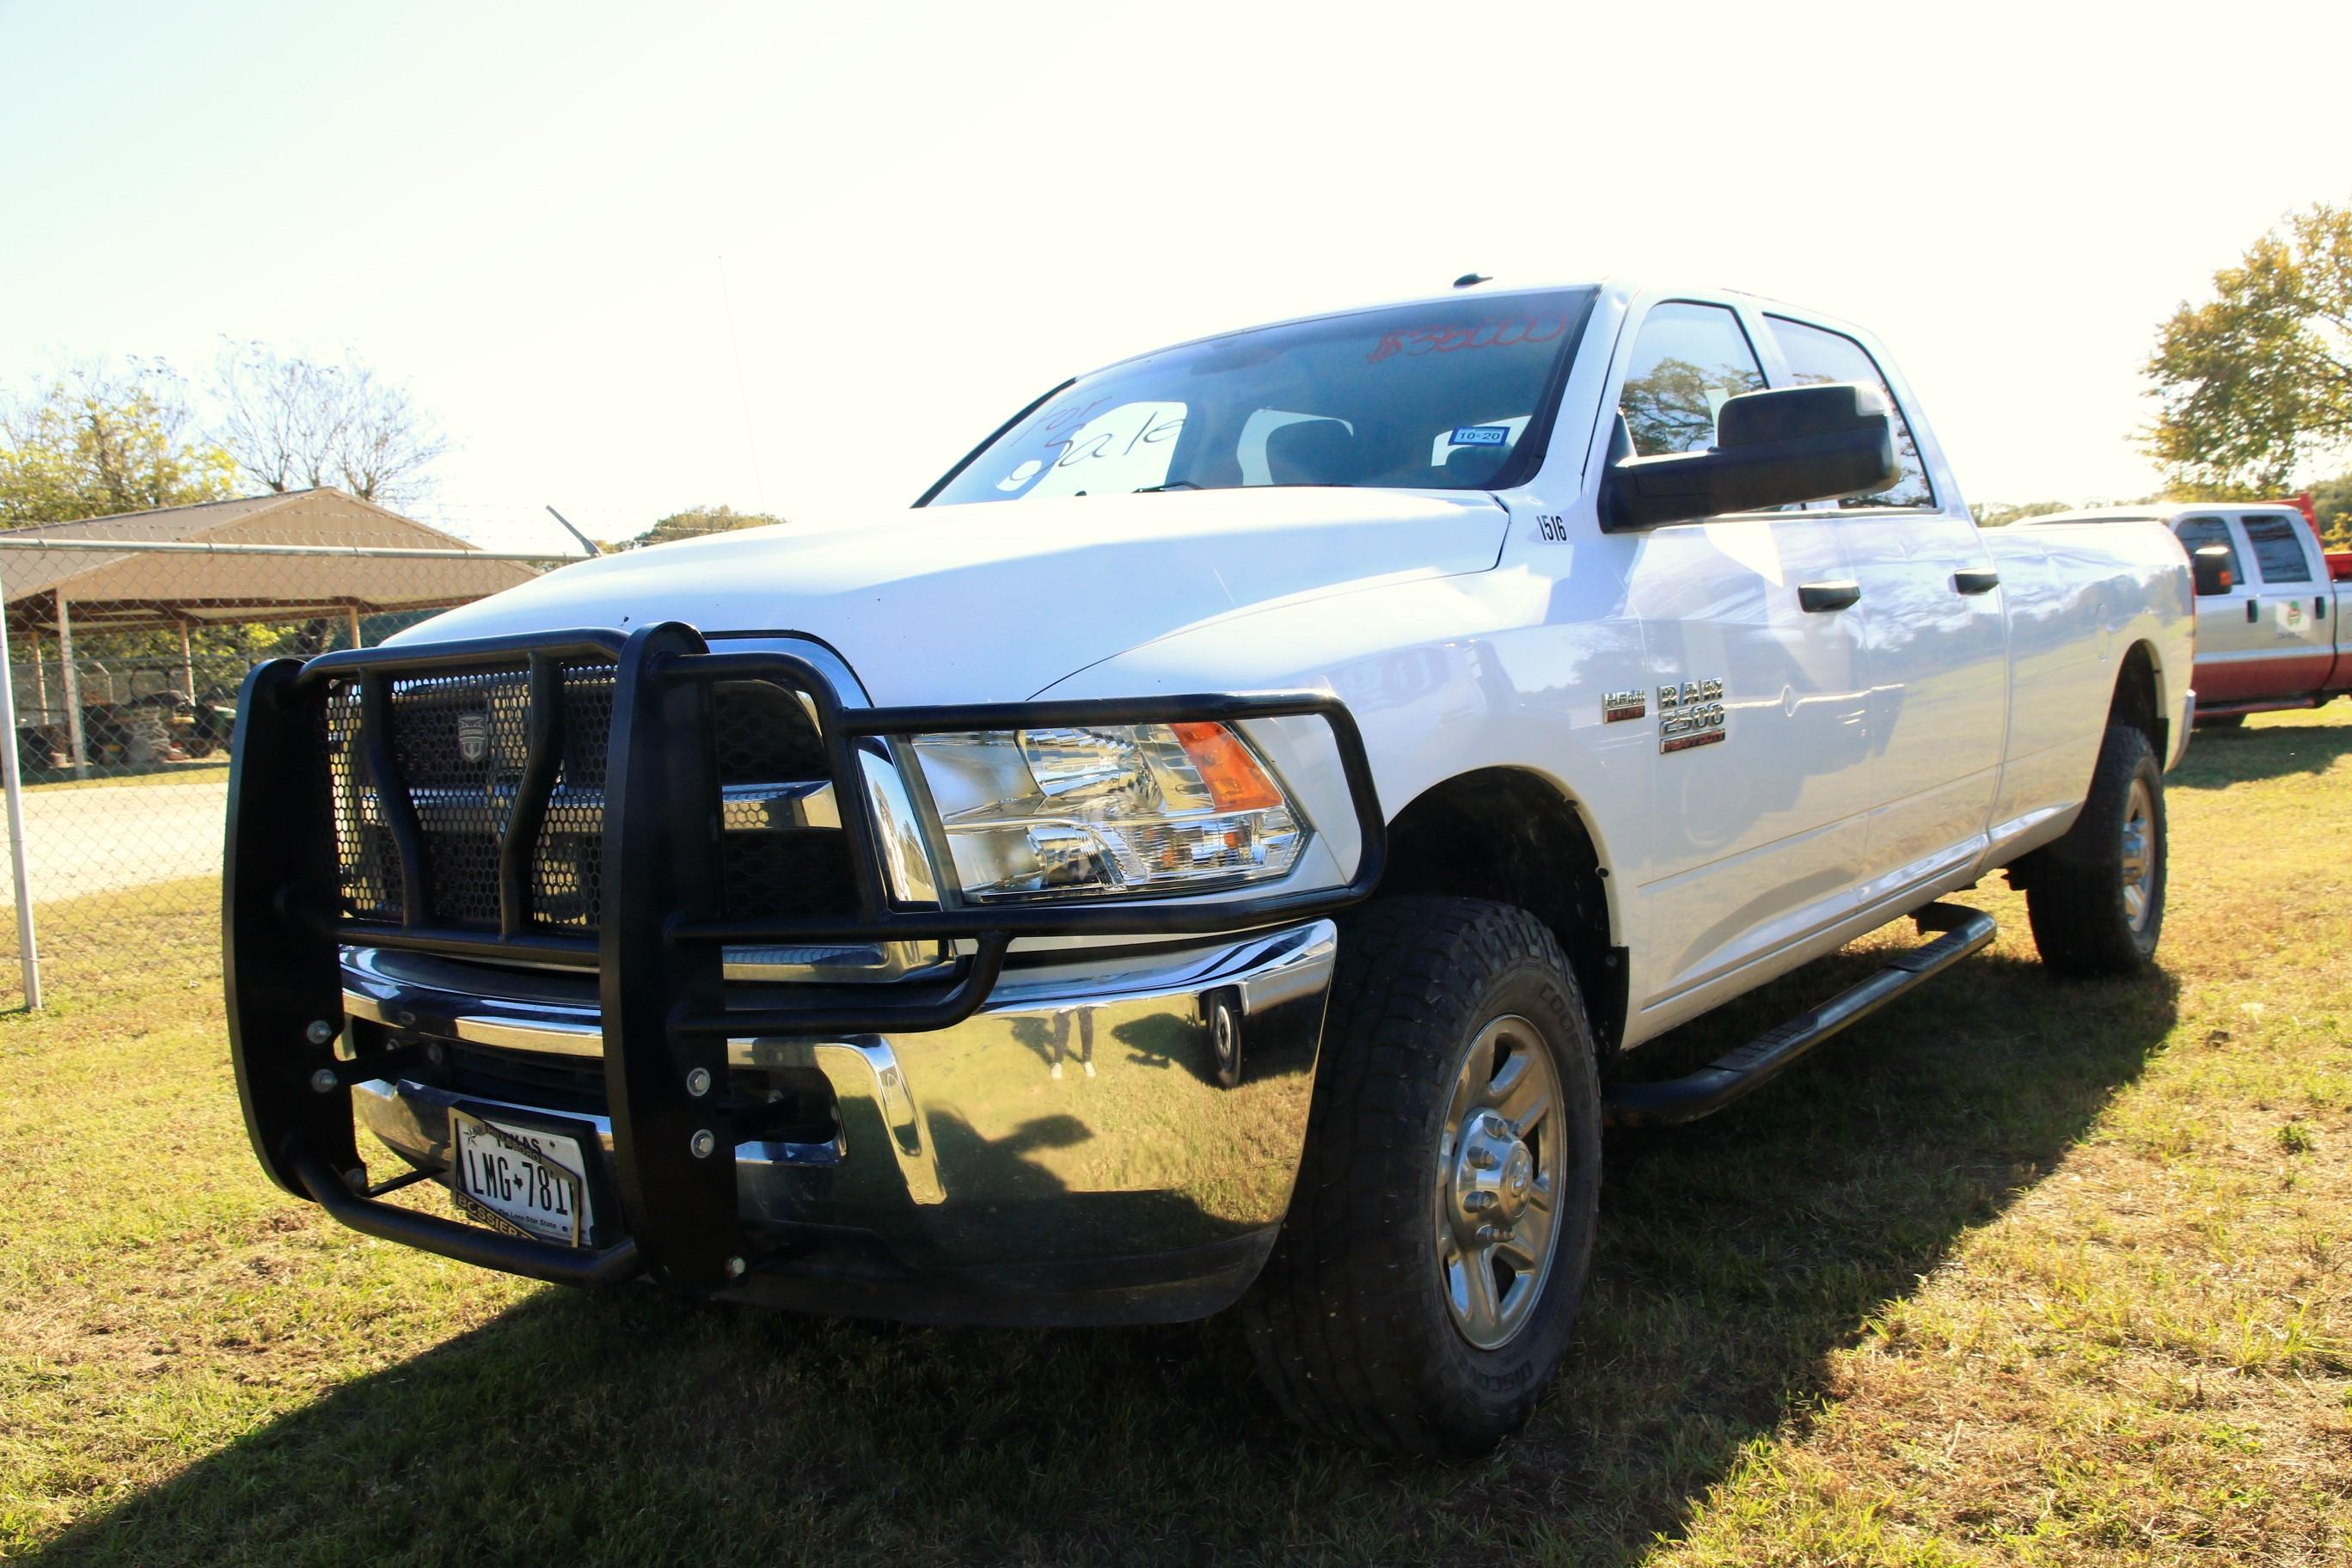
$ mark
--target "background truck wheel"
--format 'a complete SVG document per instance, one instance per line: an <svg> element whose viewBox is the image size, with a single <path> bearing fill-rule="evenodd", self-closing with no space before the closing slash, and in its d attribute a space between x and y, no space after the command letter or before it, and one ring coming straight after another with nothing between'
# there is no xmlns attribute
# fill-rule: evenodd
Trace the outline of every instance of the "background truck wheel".
<svg viewBox="0 0 2352 1568"><path fill-rule="evenodd" d="M2032 934L2044 964L2069 976L2136 973L2151 964L2161 932L2165 900L2167 837L2161 766L2145 734L2134 726L2109 725L2082 813L2069 833L2040 853L2027 885L2027 906Z"/></svg>
<svg viewBox="0 0 2352 1568"><path fill-rule="evenodd" d="M1600 1179L1600 1092L1592 1039L1571 970L1548 928L1513 907L1462 899L1402 898L1376 902L1345 928L1302 1166L1282 1236L1243 1313L1265 1382L1295 1420L1329 1437L1403 1454L1465 1453L1484 1450L1523 1422L1564 1352L1589 1271Z"/></svg>

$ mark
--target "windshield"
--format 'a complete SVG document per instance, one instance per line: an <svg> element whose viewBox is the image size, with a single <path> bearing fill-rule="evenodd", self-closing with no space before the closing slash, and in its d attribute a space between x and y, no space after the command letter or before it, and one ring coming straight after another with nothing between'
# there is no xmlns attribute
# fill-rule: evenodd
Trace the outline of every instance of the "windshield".
<svg viewBox="0 0 2352 1568"><path fill-rule="evenodd" d="M1303 485L1465 489L1515 481L1540 449L1556 372L1579 333L1594 291L1580 289L1450 299L1237 332L1147 354L1080 378L1047 398L966 461L930 500L937 505L1164 489Z"/></svg>

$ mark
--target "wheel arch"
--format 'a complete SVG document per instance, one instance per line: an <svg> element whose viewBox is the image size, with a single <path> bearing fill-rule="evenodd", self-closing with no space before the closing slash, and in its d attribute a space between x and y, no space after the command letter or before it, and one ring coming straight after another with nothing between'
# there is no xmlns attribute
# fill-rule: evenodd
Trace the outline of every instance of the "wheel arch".
<svg viewBox="0 0 2352 1568"><path fill-rule="evenodd" d="M1380 886L1382 893L1442 895L1491 900L1528 910L1554 931L1583 992L1595 1042L1605 1060L1622 1038L1628 995L1627 952L1616 942L1608 869L1580 804L1551 780L1527 769L1494 765L1450 776L1418 794L1389 823L1390 863Z"/></svg>
<svg viewBox="0 0 2352 1568"><path fill-rule="evenodd" d="M2131 646L2120 662L2108 717L2109 723L2126 723L2146 734L2161 764L2170 754L2170 720L2161 659L2151 643L2141 639Z"/></svg>

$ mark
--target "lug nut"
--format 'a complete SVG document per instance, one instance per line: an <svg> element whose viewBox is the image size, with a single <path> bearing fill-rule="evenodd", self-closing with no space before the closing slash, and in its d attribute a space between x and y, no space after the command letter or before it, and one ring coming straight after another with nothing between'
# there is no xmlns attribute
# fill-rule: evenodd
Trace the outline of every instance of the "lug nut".
<svg viewBox="0 0 2352 1568"><path fill-rule="evenodd" d="M314 1046L323 1046L329 1044L339 1032L329 1020L318 1019L310 1023L305 1031L307 1039Z"/></svg>
<svg viewBox="0 0 2352 1568"><path fill-rule="evenodd" d="M700 1098L709 1093L712 1083L712 1076L707 1068L697 1068L690 1070L686 1078L686 1089L690 1097Z"/></svg>
<svg viewBox="0 0 2352 1568"><path fill-rule="evenodd" d="M730 1279L740 1279L746 1271L747 1265L743 1257L730 1257L725 1263L725 1272Z"/></svg>
<svg viewBox="0 0 2352 1568"><path fill-rule="evenodd" d="M332 1069L320 1068L310 1075L310 1083L314 1091L320 1094L332 1093L339 1086L339 1080Z"/></svg>
<svg viewBox="0 0 2352 1568"><path fill-rule="evenodd" d="M1479 1226L1475 1234L1475 1239L1481 1244L1490 1244L1499 1240L1503 1233L1496 1226L1489 1224Z"/></svg>
<svg viewBox="0 0 2352 1568"><path fill-rule="evenodd" d="M446 1064L446 1053L445 1047L436 1041L427 1043L425 1048L425 1055L428 1063L437 1068Z"/></svg>
<svg viewBox="0 0 2352 1568"><path fill-rule="evenodd" d="M718 1143L714 1134L709 1129L695 1131L690 1140L690 1150L696 1158L709 1158L715 1151Z"/></svg>
<svg viewBox="0 0 2352 1568"><path fill-rule="evenodd" d="M1474 1191L1465 1195L1462 1201L1464 1208L1473 1213L1481 1212L1494 1205L1497 1200L1496 1194L1483 1191Z"/></svg>
<svg viewBox="0 0 2352 1568"><path fill-rule="evenodd" d="M1495 1168L1498 1161L1492 1151L1483 1146L1474 1145L1467 1153L1468 1163L1475 1170L1487 1170Z"/></svg>

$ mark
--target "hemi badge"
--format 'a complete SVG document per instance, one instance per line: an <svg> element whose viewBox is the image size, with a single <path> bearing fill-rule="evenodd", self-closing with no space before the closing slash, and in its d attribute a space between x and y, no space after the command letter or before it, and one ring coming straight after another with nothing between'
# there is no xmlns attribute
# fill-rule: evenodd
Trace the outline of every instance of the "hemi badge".
<svg viewBox="0 0 2352 1568"><path fill-rule="evenodd" d="M1601 714L1603 722L1614 722L1644 718L1647 710L1645 692L1636 689L1603 692L1601 699Z"/></svg>

